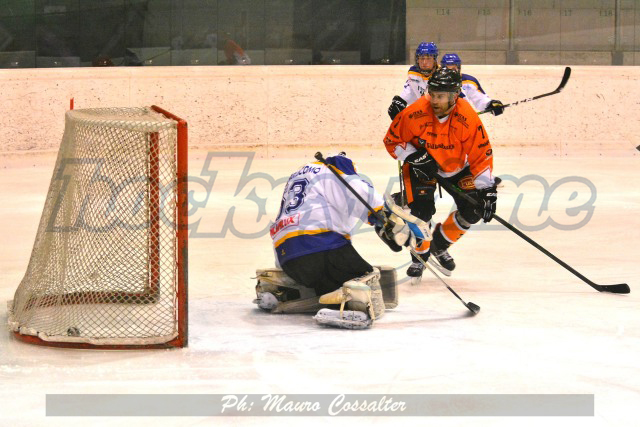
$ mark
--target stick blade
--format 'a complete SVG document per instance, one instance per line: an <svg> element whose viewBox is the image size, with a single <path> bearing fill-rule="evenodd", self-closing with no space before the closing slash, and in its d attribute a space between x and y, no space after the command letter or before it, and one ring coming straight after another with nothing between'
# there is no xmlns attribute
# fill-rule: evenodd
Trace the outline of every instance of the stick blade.
<svg viewBox="0 0 640 427"><path fill-rule="evenodd" d="M598 285L598 286L597 290L601 292L607 292L621 294L629 294L630 292L630 287L625 283L621 283L623 284L605 285Z"/></svg>
<svg viewBox="0 0 640 427"><path fill-rule="evenodd" d="M469 303L465 304L466 306L473 314L474 315L478 314L480 310L480 307L477 305L471 302L467 302Z"/></svg>
<svg viewBox="0 0 640 427"><path fill-rule="evenodd" d="M566 67L560 84L558 88L557 87L556 92L560 92L566 85L570 77L571 73L571 69L570 67Z"/></svg>

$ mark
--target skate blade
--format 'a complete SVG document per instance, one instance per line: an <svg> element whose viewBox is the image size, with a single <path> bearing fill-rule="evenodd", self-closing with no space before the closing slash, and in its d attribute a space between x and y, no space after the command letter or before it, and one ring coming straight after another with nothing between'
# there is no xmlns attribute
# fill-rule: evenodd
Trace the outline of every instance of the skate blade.
<svg viewBox="0 0 640 427"><path fill-rule="evenodd" d="M420 284L422 279L422 276L418 276L420 277L411 277L411 284L412 286L416 286Z"/></svg>
<svg viewBox="0 0 640 427"><path fill-rule="evenodd" d="M448 277L450 277L452 273L453 272L445 268L436 261L431 258L428 259L428 263L437 269L439 272Z"/></svg>

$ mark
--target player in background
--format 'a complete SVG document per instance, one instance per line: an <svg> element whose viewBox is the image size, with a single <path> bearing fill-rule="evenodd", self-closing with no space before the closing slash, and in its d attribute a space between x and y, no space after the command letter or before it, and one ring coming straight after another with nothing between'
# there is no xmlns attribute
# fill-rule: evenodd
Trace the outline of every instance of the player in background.
<svg viewBox="0 0 640 427"><path fill-rule="evenodd" d="M447 249L465 234L471 226L483 218L486 223L496 211L497 191L493 175L493 155L488 136L478 115L467 101L459 97L462 83L459 72L441 67L430 78L428 88L429 97L424 96L398 114L391 124L384 139L386 149L393 158L404 161L402 172L408 205L412 214L428 223L435 212L435 202L436 174L477 200L480 207L476 208L456 193L451 193L457 208L445 220L434 227L432 240L423 242L416 251L426 262L432 254L444 273L449 274L455 267L455 263ZM424 266L412 255L412 263L406 274L411 277L421 277Z"/></svg>
<svg viewBox="0 0 640 427"><path fill-rule="evenodd" d="M326 165L320 162L307 163L291 174L285 186L279 213L270 230L276 257L276 266L281 268L286 275L278 270L258 270L257 303L260 308L276 313L314 312L320 309L314 317L318 323L345 328L358 329L367 327L384 314L385 306L380 283L380 271L362 258L351 243L351 234L360 219L374 226L378 235L393 251L400 251L403 245L418 246L419 240L427 236L411 230L402 220L383 209L383 198L357 172L354 163L342 154L326 158L326 163L341 175L349 184L374 210L383 213L384 225L349 190ZM340 311L322 307L340 304ZM343 310L345 303L348 310Z"/></svg>
<svg viewBox="0 0 640 427"><path fill-rule="evenodd" d="M441 67L452 69L461 74L462 85L460 97L466 99L478 111L482 111L489 110L495 116L501 115L504 111L504 106L501 101L492 99L485 93L479 81L473 76L461 73L461 58L455 53L448 53L442 56ZM496 176L495 179L497 187L502 182L501 178Z"/></svg>
<svg viewBox="0 0 640 427"><path fill-rule="evenodd" d="M400 96L395 95L388 109L389 116L393 120L398 113L424 95L426 91L428 79L438 67L437 57L439 53L436 44L432 42L421 42L417 48L415 54L415 65L411 66L408 72L408 77Z"/></svg>
<svg viewBox="0 0 640 427"><path fill-rule="evenodd" d="M224 33L224 43L223 48L225 55L226 61L226 65L251 65L251 60L244 50L231 38L231 34L227 32L228 33Z"/></svg>
<svg viewBox="0 0 640 427"><path fill-rule="evenodd" d="M461 73L461 58L455 53L447 53L442 57L441 64L442 67L452 69L461 74L462 85L460 97L465 99L478 111L484 111L489 109L496 117L504 112L504 106L501 101L492 99L485 93L479 81L473 76L467 74Z"/></svg>

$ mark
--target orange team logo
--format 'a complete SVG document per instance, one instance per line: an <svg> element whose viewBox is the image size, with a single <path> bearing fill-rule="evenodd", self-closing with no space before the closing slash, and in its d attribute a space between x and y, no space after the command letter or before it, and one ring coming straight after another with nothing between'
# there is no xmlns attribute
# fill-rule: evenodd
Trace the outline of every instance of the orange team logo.
<svg viewBox="0 0 640 427"><path fill-rule="evenodd" d="M460 189L467 191L476 189L473 181L473 177L469 175L470 176L466 176L459 180L458 185Z"/></svg>

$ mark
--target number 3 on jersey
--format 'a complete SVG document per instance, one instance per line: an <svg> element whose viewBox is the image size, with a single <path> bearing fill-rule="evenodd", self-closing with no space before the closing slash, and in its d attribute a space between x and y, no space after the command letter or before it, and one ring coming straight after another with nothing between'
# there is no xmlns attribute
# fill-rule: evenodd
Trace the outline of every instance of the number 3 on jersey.
<svg viewBox="0 0 640 427"><path fill-rule="evenodd" d="M298 179L291 182L289 188L285 190L283 198L282 206L284 207L284 213L288 215L296 210L304 203L304 199L306 195L305 191L308 184L308 179Z"/></svg>

